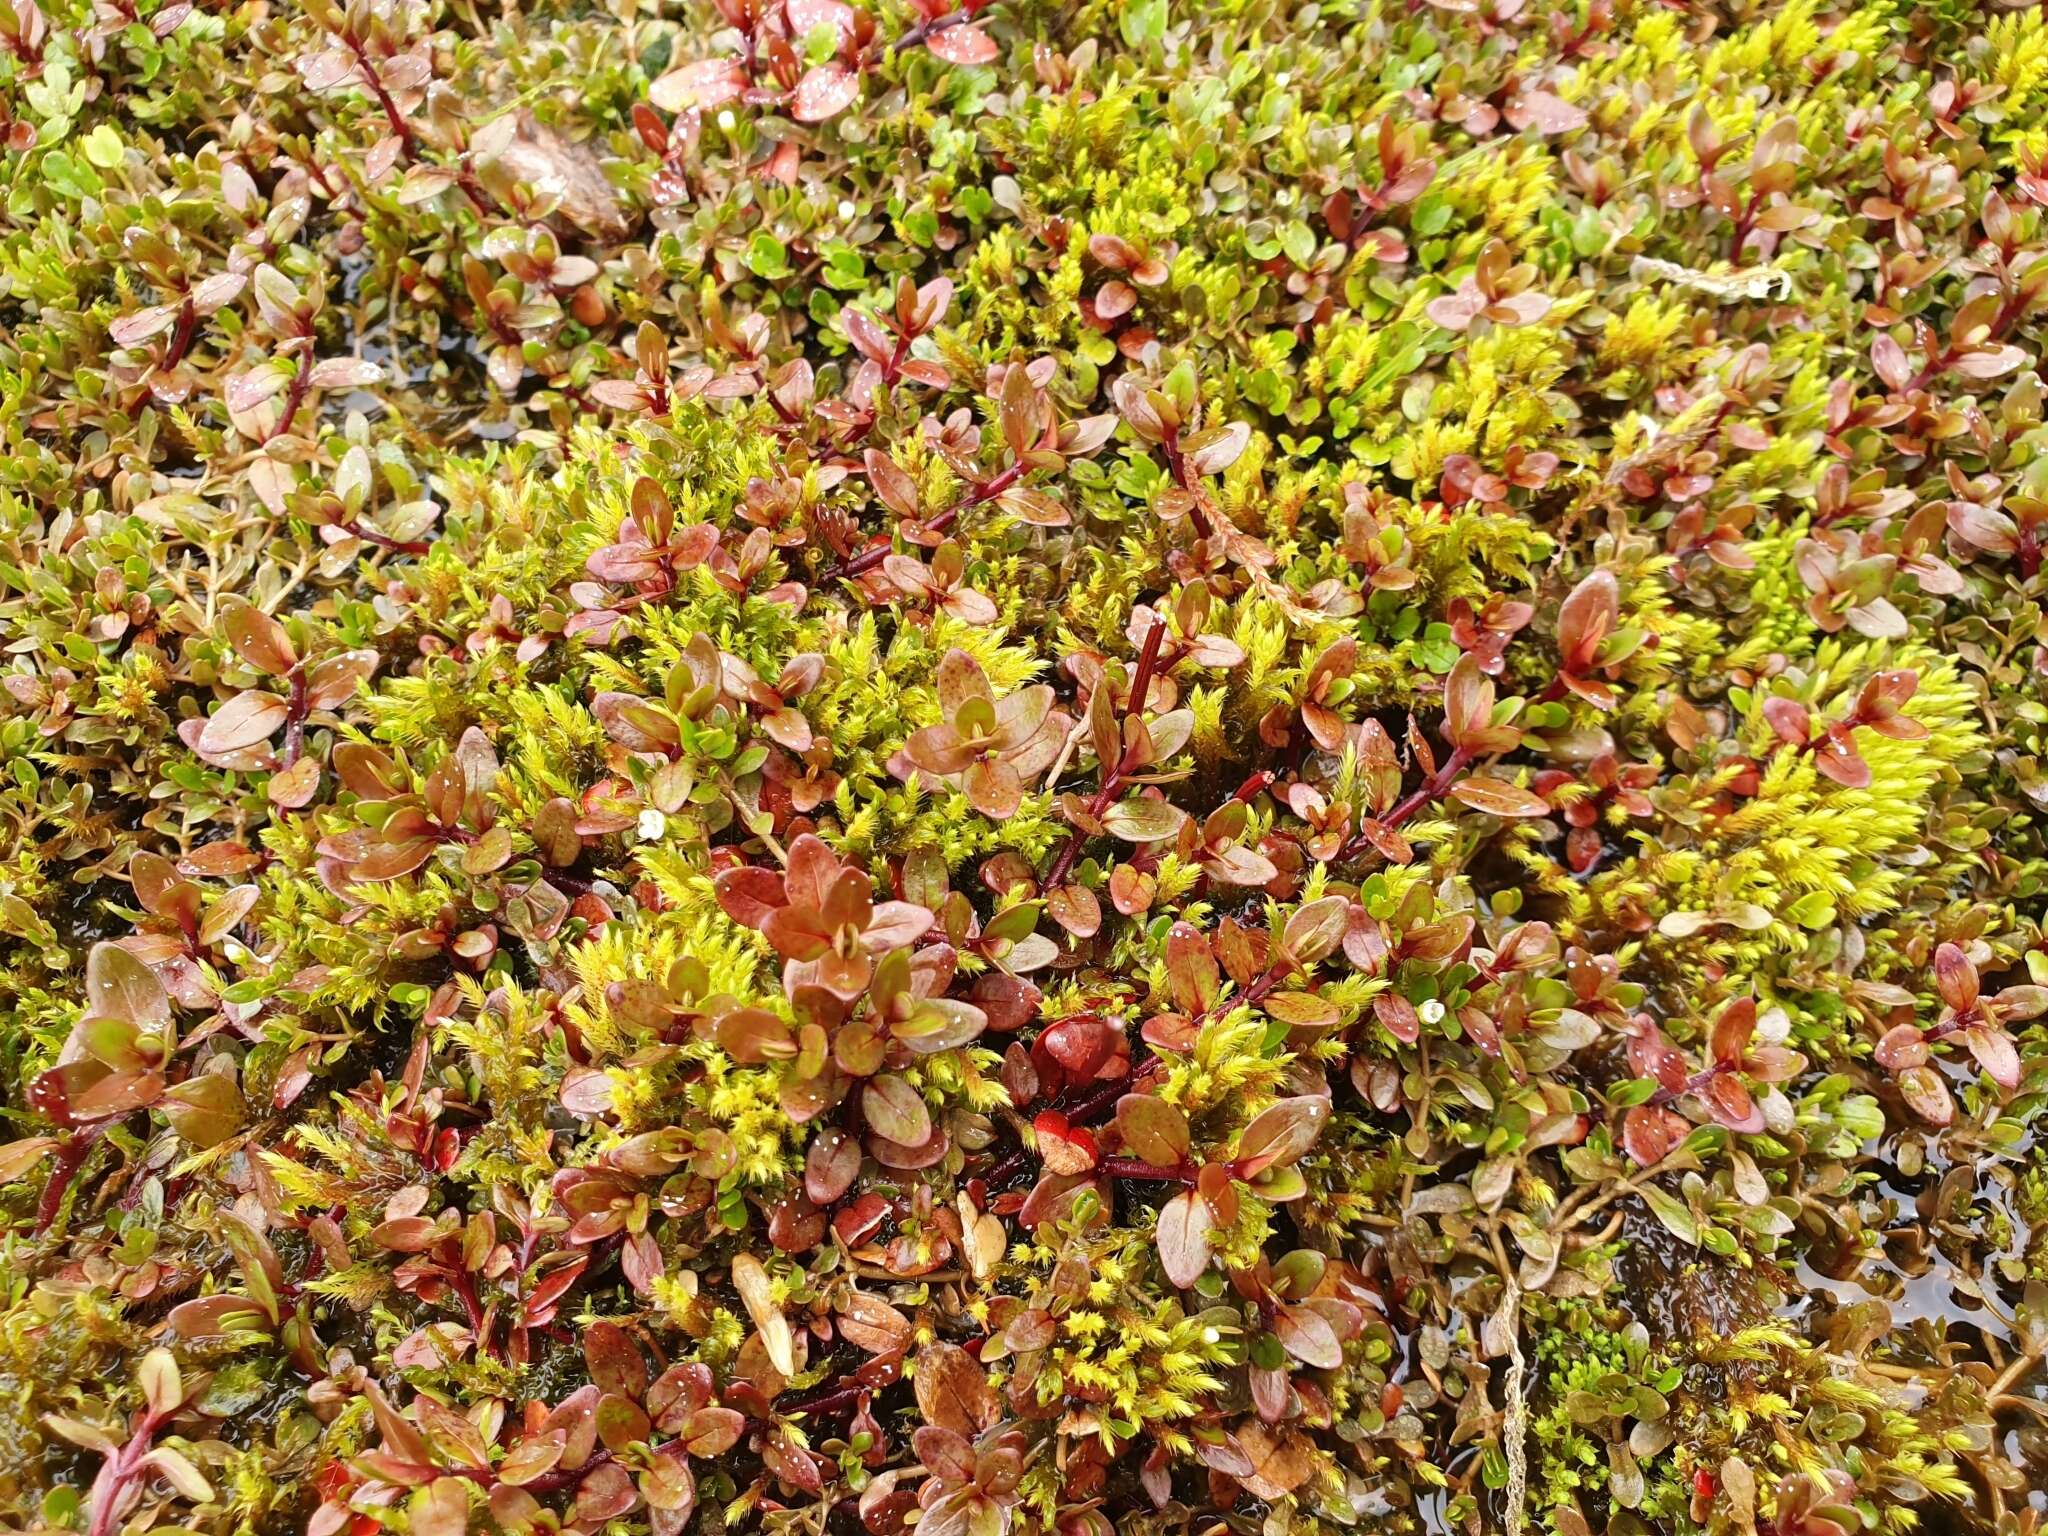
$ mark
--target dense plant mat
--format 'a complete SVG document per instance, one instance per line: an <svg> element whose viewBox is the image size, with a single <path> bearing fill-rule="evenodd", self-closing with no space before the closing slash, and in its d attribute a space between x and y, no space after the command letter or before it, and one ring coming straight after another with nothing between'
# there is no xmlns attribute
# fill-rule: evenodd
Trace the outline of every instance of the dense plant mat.
<svg viewBox="0 0 2048 1536"><path fill-rule="evenodd" d="M90 1533L768 1532L850 1536L2033 1532L2048 1509L2048 964L2043 327L2048 315L2048 18L1995 6L1187 0L706 0L522 7L518 0L0 0L0 1244L0 1527Z"/></svg>

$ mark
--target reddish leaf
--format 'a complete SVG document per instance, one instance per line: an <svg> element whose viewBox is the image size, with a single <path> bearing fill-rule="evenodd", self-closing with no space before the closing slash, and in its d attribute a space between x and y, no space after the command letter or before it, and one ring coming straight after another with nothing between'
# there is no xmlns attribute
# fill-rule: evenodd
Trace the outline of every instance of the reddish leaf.
<svg viewBox="0 0 2048 1536"><path fill-rule="evenodd" d="M737 98L746 89L746 77L738 59L715 59L695 62L664 74L649 87L649 99L656 106L668 112L708 111Z"/></svg>
<svg viewBox="0 0 2048 1536"><path fill-rule="evenodd" d="M1745 997L1733 1000L1721 1010L1711 1031L1710 1050L1712 1058L1718 1065L1739 1066L1757 1022L1757 1011L1754 999Z"/></svg>
<svg viewBox="0 0 2048 1536"><path fill-rule="evenodd" d="M797 121L805 123L821 122L844 110L858 97L860 90L859 76L835 61L811 68L799 82L792 97L792 114Z"/></svg>
<svg viewBox="0 0 2048 1536"><path fill-rule="evenodd" d="M1547 802L1530 791L1501 780L1474 775L1460 780L1449 789L1451 797L1472 808L1500 818L1532 818L1550 815L1552 809Z"/></svg>
<svg viewBox="0 0 2048 1536"><path fill-rule="evenodd" d="M1937 987L1944 1001L1951 1008L1959 1012L1972 1008L1980 999L1980 983L1977 969L1964 950L1952 943L1943 943L1937 948L1934 964Z"/></svg>
<svg viewBox="0 0 2048 1536"><path fill-rule="evenodd" d="M1303 1363L1319 1369L1337 1369L1343 1365L1342 1343L1334 1326L1319 1312L1307 1306L1282 1306L1276 1310L1273 1327L1275 1335L1286 1350Z"/></svg>
<svg viewBox="0 0 2048 1536"><path fill-rule="evenodd" d="M1171 1198L1160 1210L1156 1224L1155 1243L1166 1277L1176 1288L1185 1289L1193 1285L1207 1268L1210 1256L1209 1239L1213 1218L1206 1203L1193 1191L1185 1191Z"/></svg>
<svg viewBox="0 0 2048 1536"><path fill-rule="evenodd" d="M1756 1104L1747 1086L1740 1077L1731 1072L1718 1072L1709 1078L1701 1093L1717 1122L1731 1130L1748 1134L1762 1132L1766 1124L1762 1111Z"/></svg>
<svg viewBox="0 0 2048 1536"><path fill-rule="evenodd" d="M1328 1122L1331 1106L1328 1097L1302 1096L1278 1101L1253 1120L1240 1137L1235 1165L1236 1176L1249 1182L1267 1169L1290 1166L1310 1149Z"/></svg>
<svg viewBox="0 0 2048 1536"><path fill-rule="evenodd" d="M223 755L240 751L268 740L286 723L289 713L286 701L274 694L253 690L238 695L207 719L198 739L197 748L202 754Z"/></svg>
<svg viewBox="0 0 2048 1536"><path fill-rule="evenodd" d="M1177 1166L1186 1158L1189 1148L1189 1130L1185 1113L1152 1094L1125 1094L1117 1101L1115 1121L1126 1151L1148 1164L1161 1167Z"/></svg>
<svg viewBox="0 0 2048 1536"><path fill-rule="evenodd" d="M1954 1102L1940 1076L1932 1067L1918 1066L1901 1073L1897 1080L1903 1098L1908 1108L1922 1119L1935 1126L1947 1126L1954 1117Z"/></svg>
<svg viewBox="0 0 2048 1536"><path fill-rule="evenodd" d="M804 1186L810 1199L821 1206L833 1204L844 1195L858 1175L862 1159L859 1142L836 1128L820 1133L812 1142L806 1154Z"/></svg>
<svg viewBox="0 0 2048 1536"><path fill-rule="evenodd" d="M892 1074L874 1078L862 1088L861 1106L871 1130L888 1140L906 1147L923 1146L931 1137L933 1128L929 1110L921 1096L905 1079Z"/></svg>
<svg viewBox="0 0 2048 1536"><path fill-rule="evenodd" d="M1071 1126L1064 1115L1051 1109L1040 1113L1034 1121L1033 1128L1040 1156L1048 1173L1066 1176L1082 1174L1096 1167L1098 1154L1094 1138L1086 1129Z"/></svg>
<svg viewBox="0 0 2048 1536"><path fill-rule="evenodd" d="M971 1439L995 1420L1001 1410L983 1368L959 1346L941 1341L924 1346L916 1356L914 1387L919 1410L927 1424Z"/></svg>
<svg viewBox="0 0 2048 1536"><path fill-rule="evenodd" d="M1638 1106L1628 1111L1623 1122L1623 1142L1630 1156L1641 1166L1652 1167L1661 1162L1688 1134L1690 1127L1682 1118L1664 1109L1648 1106Z"/></svg>
<svg viewBox="0 0 2048 1536"><path fill-rule="evenodd" d="M2001 1087L2008 1090L2018 1087L2021 1077L2021 1063L2014 1042L2001 1028L1979 1027L1961 1032L1962 1040L1988 1076Z"/></svg>
<svg viewBox="0 0 2048 1536"><path fill-rule="evenodd" d="M928 35L926 48L938 58L959 66L975 66L989 63L997 56L998 48L994 41L976 26L954 25Z"/></svg>

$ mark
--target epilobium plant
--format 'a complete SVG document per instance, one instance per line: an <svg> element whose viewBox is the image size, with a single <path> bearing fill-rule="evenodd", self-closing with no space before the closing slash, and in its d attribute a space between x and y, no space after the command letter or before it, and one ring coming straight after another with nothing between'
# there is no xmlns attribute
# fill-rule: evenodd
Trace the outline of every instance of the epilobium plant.
<svg viewBox="0 0 2048 1536"><path fill-rule="evenodd" d="M2048 1476L2048 841L2047 427L2048 23L2038 6L1447 0L1432 4L786 0L483 7L437 0L0 0L0 1528L90 1536L717 1536L1592 1536L2034 1536Z"/></svg>

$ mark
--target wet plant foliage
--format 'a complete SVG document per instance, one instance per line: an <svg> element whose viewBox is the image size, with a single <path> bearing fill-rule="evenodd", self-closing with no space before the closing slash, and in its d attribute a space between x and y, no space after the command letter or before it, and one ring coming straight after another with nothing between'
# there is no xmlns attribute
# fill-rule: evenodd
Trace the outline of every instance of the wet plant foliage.
<svg viewBox="0 0 2048 1536"><path fill-rule="evenodd" d="M0 0L0 1529L100 1536L703 1536L2034 1535L2048 1513L2048 629L2047 625L2048 16L1959 0L610 0Z"/></svg>

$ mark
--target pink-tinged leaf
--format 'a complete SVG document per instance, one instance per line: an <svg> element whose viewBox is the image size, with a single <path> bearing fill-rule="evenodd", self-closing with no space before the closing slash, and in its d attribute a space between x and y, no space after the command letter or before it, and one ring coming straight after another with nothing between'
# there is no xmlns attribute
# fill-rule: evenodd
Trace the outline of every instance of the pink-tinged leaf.
<svg viewBox="0 0 2048 1536"><path fill-rule="evenodd" d="M1350 900L1344 897L1330 896L1303 905L1288 918L1283 930L1282 943L1287 953L1303 966L1312 965L1334 952L1344 937L1350 922Z"/></svg>
<svg viewBox="0 0 2048 1536"><path fill-rule="evenodd" d="M773 912L787 905L782 877L770 869L748 866L723 872L714 881L714 890L721 906L730 918L748 928L761 929Z"/></svg>
<svg viewBox="0 0 2048 1536"><path fill-rule="evenodd" d="M1641 1167L1655 1167L1688 1135L1690 1127L1683 1119L1664 1109L1650 1106L1639 1106L1628 1111L1623 1123L1623 1143L1629 1154Z"/></svg>
<svg viewBox="0 0 2048 1536"><path fill-rule="evenodd" d="M1255 1118L1240 1136L1235 1171L1238 1177L1249 1181L1268 1169L1292 1165L1312 1147L1330 1118L1330 1099L1316 1094L1279 1100Z"/></svg>
<svg viewBox="0 0 2048 1536"><path fill-rule="evenodd" d="M644 388L632 380L611 379L599 381L591 385L587 393L596 403L615 409L646 410L651 408L653 402Z"/></svg>
<svg viewBox="0 0 2048 1536"><path fill-rule="evenodd" d="M1892 1027L1880 1039L1873 1054L1876 1062L1888 1071L1896 1073L1924 1065L1930 1058L1929 1048L1919 1026L1910 1022Z"/></svg>
<svg viewBox="0 0 2048 1536"><path fill-rule="evenodd" d="M1201 476L1221 473L1240 458L1250 441L1250 426L1243 422L1231 422L1206 429L1193 435L1181 445L1187 466Z"/></svg>
<svg viewBox="0 0 2048 1536"><path fill-rule="evenodd" d="M813 1202L822 1206L834 1204L850 1189L861 1168L861 1152L859 1142L841 1130L832 1129L820 1133L812 1142L806 1156L804 1185L806 1193Z"/></svg>
<svg viewBox="0 0 2048 1536"><path fill-rule="evenodd" d="M736 99L746 88L747 80L740 62L735 59L714 59L696 62L668 72L654 81L649 90L649 101L667 112L706 111Z"/></svg>
<svg viewBox="0 0 2048 1536"><path fill-rule="evenodd" d="M1213 1218L1206 1203L1190 1189L1176 1195L1161 1208L1157 1219L1155 1240L1162 1267L1169 1281L1179 1290L1193 1286L1207 1268L1210 1260L1209 1236L1213 1226Z"/></svg>
<svg viewBox="0 0 2048 1536"><path fill-rule="evenodd" d="M1586 112L1548 91L1531 89L1522 91L1508 106L1505 115L1510 125L1518 130L1531 129L1546 135L1567 133L1584 127L1588 120Z"/></svg>
<svg viewBox="0 0 2048 1536"><path fill-rule="evenodd" d="M914 1383L917 1405L926 1425L972 1439L1000 1415L1000 1404L982 1366L961 1347L947 1342L934 1342L917 1352Z"/></svg>
<svg viewBox="0 0 2048 1536"><path fill-rule="evenodd" d="M181 1338L195 1340L218 1338L241 1330L263 1330L269 1321L251 1298L238 1294L221 1294L187 1301L172 1309L165 1322L171 1332Z"/></svg>
<svg viewBox="0 0 2048 1536"><path fill-rule="evenodd" d="M1946 1086L1934 1068L1921 1065L1900 1074L1897 1080L1902 1097L1909 1109L1923 1120L1937 1127L1949 1125L1954 1115L1954 1104Z"/></svg>
<svg viewBox="0 0 2048 1536"><path fill-rule="evenodd" d="M313 666L307 674L307 701L311 709L334 709L353 698L361 685L372 677L382 659L376 650L366 649L329 656Z"/></svg>
<svg viewBox="0 0 2048 1536"><path fill-rule="evenodd" d="M865 451L864 462L871 486L877 498L900 518L915 519L920 515L920 499L915 481L885 452L871 448Z"/></svg>
<svg viewBox="0 0 2048 1536"><path fill-rule="evenodd" d="M508 395L515 392L525 372L524 356L519 346L508 343L491 349L486 366L487 377L500 392Z"/></svg>
<svg viewBox="0 0 2048 1536"><path fill-rule="evenodd" d="M1720 1072L1709 1078L1701 1093L1716 1121L1731 1130L1753 1135L1764 1130L1766 1124L1762 1111L1756 1104L1746 1084L1734 1073Z"/></svg>
<svg viewBox="0 0 2048 1536"><path fill-rule="evenodd" d="M2018 548L2018 527L2014 520L2002 511L1965 501L1951 501L1946 516L1947 526L1955 535L1978 550L1998 554L2009 554Z"/></svg>
<svg viewBox="0 0 2048 1536"><path fill-rule="evenodd" d="M1127 841L1141 843L1157 841L1173 836L1179 831L1183 814L1167 802L1139 797L1112 805L1103 817L1104 825L1112 835Z"/></svg>
<svg viewBox="0 0 2048 1536"><path fill-rule="evenodd" d="M559 1091L559 1101L569 1113L583 1119L594 1119L608 1112L613 1103L613 1085L609 1074L601 1070L585 1066L572 1066L566 1075Z"/></svg>
<svg viewBox="0 0 2048 1536"><path fill-rule="evenodd" d="M1117 1103L1115 1122L1126 1152L1155 1167L1175 1167L1187 1157L1190 1144L1189 1129L1185 1113L1150 1093L1125 1094Z"/></svg>
<svg viewBox="0 0 2048 1536"><path fill-rule="evenodd" d="M1818 739L1813 753L1816 767L1821 774L1846 788L1857 789L1867 788L1873 780L1869 766L1846 737L1831 734Z"/></svg>
<svg viewBox="0 0 2048 1536"><path fill-rule="evenodd" d="M1810 716L1805 706L1793 699L1782 696L1774 696L1765 700L1762 709L1763 716L1779 739L1791 746L1804 747L1810 736Z"/></svg>
<svg viewBox="0 0 2048 1536"><path fill-rule="evenodd" d="M734 1446L745 1429L747 1420L740 1412L721 1406L711 1405L694 1410L683 1423L679 1436L688 1454L701 1458L720 1457Z"/></svg>
<svg viewBox="0 0 2048 1536"><path fill-rule="evenodd" d="M1901 391L1911 379L1913 370L1902 347L1892 336L1880 333L1873 343L1871 355L1873 369L1888 389L1894 392Z"/></svg>
<svg viewBox="0 0 2048 1536"><path fill-rule="evenodd" d="M284 676L297 665L298 658L284 626L255 606L239 598L223 600L217 623L218 630L244 661L257 670L271 676Z"/></svg>
<svg viewBox="0 0 2048 1536"><path fill-rule="evenodd" d="M316 92L329 90L357 77L358 67L352 55L344 50L337 48L302 57L297 62L302 78L308 90Z"/></svg>
<svg viewBox="0 0 2048 1536"><path fill-rule="evenodd" d="M785 13L792 38L803 39L820 26L830 26L835 34L835 45L851 33L854 19L852 9L841 0L786 0Z"/></svg>
<svg viewBox="0 0 2048 1536"><path fill-rule="evenodd" d="M1444 734L1455 745L1468 745L1489 727L1496 698L1495 685L1481 670L1477 661L1468 654L1461 657L1451 670L1444 687Z"/></svg>
<svg viewBox="0 0 2048 1536"><path fill-rule="evenodd" d="M1279 870L1265 855L1237 844L1230 844L1207 855L1203 865L1212 880L1237 886L1254 887L1266 885L1278 876Z"/></svg>
<svg viewBox="0 0 2048 1536"><path fill-rule="evenodd" d="M1305 1364L1318 1369L1337 1369L1343 1365L1342 1343L1332 1322L1310 1306L1281 1306L1276 1311L1273 1324L1274 1334L1287 1352Z"/></svg>
<svg viewBox="0 0 2048 1536"><path fill-rule="evenodd" d="M1718 1065L1739 1066L1756 1025L1757 1013L1754 999L1745 997L1733 1000L1721 1010L1712 1029L1710 1050L1713 1059Z"/></svg>
<svg viewBox="0 0 2048 1536"><path fill-rule="evenodd" d="M584 1354L590 1378L602 1391L637 1400L646 1389L648 1378L644 1357L630 1334L616 1324L600 1320L587 1325L583 1335Z"/></svg>
<svg viewBox="0 0 2048 1536"><path fill-rule="evenodd" d="M1121 281L1114 280L1104 284L1095 296L1095 311L1098 318L1105 321L1110 321L1120 318L1134 307L1136 302L1136 292L1131 286Z"/></svg>
<svg viewBox="0 0 2048 1536"><path fill-rule="evenodd" d="M1595 654L1603 641L1620 623L1620 593L1618 579L1612 570L1602 566L1582 579L1561 604L1558 619L1558 644L1570 671L1582 671L1592 665Z"/></svg>
<svg viewBox="0 0 2048 1536"><path fill-rule="evenodd" d="M290 711L285 700L270 693L252 690L238 695L208 719L199 736L197 748L202 754L223 755L247 749L267 740L286 723Z"/></svg>
<svg viewBox="0 0 2048 1536"><path fill-rule="evenodd" d="M1480 776L1461 779L1451 787L1450 796L1470 808L1504 819L1532 818L1550 815L1551 807L1542 798L1527 790L1501 780Z"/></svg>
<svg viewBox="0 0 2048 1536"><path fill-rule="evenodd" d="M1994 1000L2000 1018L2007 1021L2029 1020L2048 1012L2048 987L2030 984L2020 984L2007 987L2000 991Z"/></svg>
<svg viewBox="0 0 2048 1536"><path fill-rule="evenodd" d="M862 1089L861 1104L870 1129L887 1140L908 1147L920 1147L930 1139L933 1128L929 1110L919 1093L904 1078L889 1073L871 1080Z"/></svg>
<svg viewBox="0 0 2048 1536"><path fill-rule="evenodd" d="M563 1455L566 1438L564 1431L556 1430L541 1434L530 1435L520 1441L496 1468L499 1482L516 1487L532 1481L549 1471L558 1463Z"/></svg>
<svg viewBox="0 0 2048 1536"><path fill-rule="evenodd" d="M893 343L888 333L865 311L849 304L840 311L841 324L853 346L864 357L878 364L886 363L893 353Z"/></svg>
<svg viewBox="0 0 2048 1536"><path fill-rule="evenodd" d="M10 1182L23 1177L40 1164L59 1143L56 1137L35 1136L0 1145L0 1182Z"/></svg>
<svg viewBox="0 0 2048 1536"><path fill-rule="evenodd" d="M1412 1003L1399 993L1381 993L1373 1001L1375 1019L1397 1040L1405 1044L1413 1044L1421 1037L1420 1019Z"/></svg>
<svg viewBox="0 0 2048 1536"><path fill-rule="evenodd" d="M222 272L206 278L193 289L191 297L195 311L200 315L211 315L239 296L248 284L248 276L244 273Z"/></svg>
<svg viewBox="0 0 2048 1536"><path fill-rule="evenodd" d="M1459 332L1466 330L1484 307L1484 298L1468 286L1455 294L1441 296L1430 301L1425 308L1426 315L1434 323L1448 330Z"/></svg>
<svg viewBox="0 0 2048 1536"><path fill-rule="evenodd" d="M1993 1027L1981 1027L1963 1031L1961 1038L1987 1075L2002 1088L2010 1090L2018 1086L2021 1075L2021 1063L2014 1042L2003 1030Z"/></svg>
<svg viewBox="0 0 2048 1536"><path fill-rule="evenodd" d="M176 318L177 310L175 306L160 303L115 319L109 327L109 338L119 347L133 346L169 328Z"/></svg>
<svg viewBox="0 0 2048 1536"><path fill-rule="evenodd" d="M949 63L961 66L975 66L989 63L998 55L998 49L993 39L977 27L965 25L954 25L928 36L926 46L933 55Z"/></svg>
<svg viewBox="0 0 2048 1536"><path fill-rule="evenodd" d="M142 960L120 944L101 942L94 945L88 957L86 975L87 1000L93 1017L122 1021L140 1031L161 1032L172 1018L169 998L161 981Z"/></svg>
<svg viewBox="0 0 2048 1536"><path fill-rule="evenodd" d="M311 387L318 389L342 389L365 388L383 381L384 373L380 366L367 360L352 358L330 358L318 362L309 372L308 381Z"/></svg>
<svg viewBox="0 0 2048 1536"><path fill-rule="evenodd" d="M1093 891L1077 883L1060 887L1049 893L1047 899L1047 912L1067 932L1079 938L1091 937L1100 929L1102 918L1100 902Z"/></svg>
<svg viewBox="0 0 2048 1536"><path fill-rule="evenodd" d="M1953 365L1957 372L1969 377L1981 379L1996 378L2021 366L2029 360L2025 349L2011 345L1991 345L1972 350L1956 359Z"/></svg>
<svg viewBox="0 0 2048 1536"><path fill-rule="evenodd" d="M815 123L823 121L841 112L857 98L860 92L859 76L839 63L831 62L813 67L799 81L792 98L792 114L798 122Z"/></svg>
<svg viewBox="0 0 2048 1536"><path fill-rule="evenodd" d="M1977 968L1960 946L1945 942L1938 947L1934 962L1937 987L1944 1002L1959 1012L1973 1007L1980 999L1980 986Z"/></svg>

